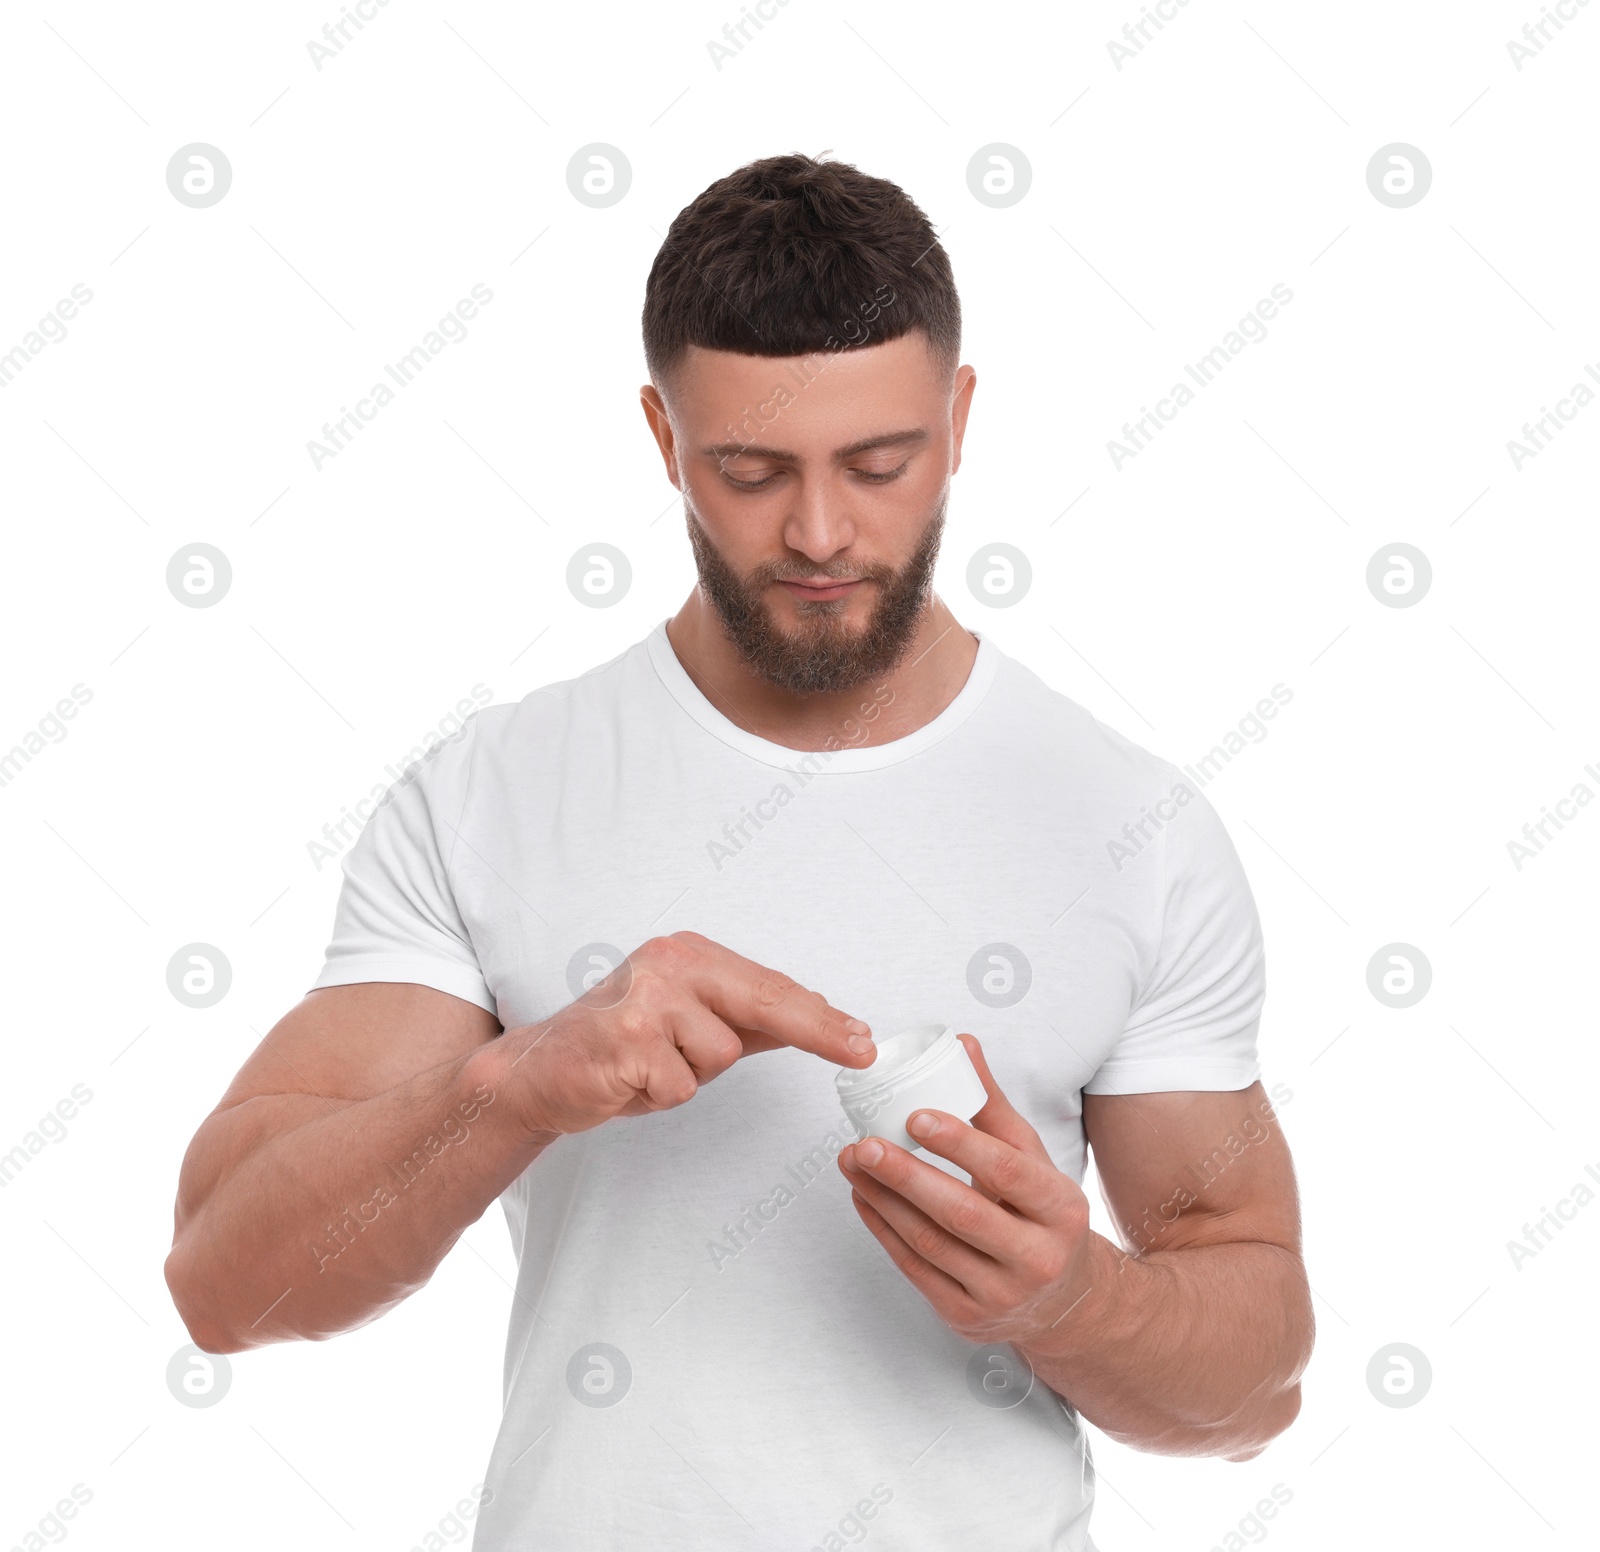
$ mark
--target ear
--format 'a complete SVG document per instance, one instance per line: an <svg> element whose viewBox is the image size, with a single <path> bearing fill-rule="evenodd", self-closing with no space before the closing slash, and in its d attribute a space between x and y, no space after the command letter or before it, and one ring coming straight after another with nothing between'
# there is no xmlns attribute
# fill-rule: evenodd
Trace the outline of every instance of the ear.
<svg viewBox="0 0 1600 1552"><path fill-rule="evenodd" d="M670 417L662 397L652 382L642 386L640 392L641 405L652 433L660 449L669 482L681 492L683 485L677 459L675 442Z"/></svg>
<svg viewBox="0 0 1600 1552"><path fill-rule="evenodd" d="M958 368L955 378L951 412L952 418L952 474L959 471L964 434L976 380L975 370L964 365Z"/></svg>

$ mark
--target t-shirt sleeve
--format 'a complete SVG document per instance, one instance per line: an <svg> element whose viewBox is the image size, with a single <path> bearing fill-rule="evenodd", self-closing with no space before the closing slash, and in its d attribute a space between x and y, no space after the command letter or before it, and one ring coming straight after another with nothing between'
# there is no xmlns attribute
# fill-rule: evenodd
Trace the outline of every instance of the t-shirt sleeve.
<svg viewBox="0 0 1600 1552"><path fill-rule="evenodd" d="M343 878L325 962L312 988L367 982L400 982L430 986L498 1013L452 887L450 863L469 796L478 718L474 715L459 734L438 744L428 755L411 764L387 790L341 863Z"/></svg>
<svg viewBox="0 0 1600 1552"><path fill-rule="evenodd" d="M1212 804L1191 786L1192 796L1162 830L1164 878L1158 952L1118 1042L1083 1091L1089 1094L1113 1094L1186 1090L1231 1091L1249 1087L1261 1074L1256 1045L1265 993L1264 948L1258 912L1238 855Z"/></svg>

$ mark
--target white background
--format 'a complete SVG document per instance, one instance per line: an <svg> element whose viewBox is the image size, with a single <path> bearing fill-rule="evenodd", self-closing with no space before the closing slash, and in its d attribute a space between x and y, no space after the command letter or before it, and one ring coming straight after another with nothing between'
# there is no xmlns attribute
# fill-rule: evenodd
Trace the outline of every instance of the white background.
<svg viewBox="0 0 1600 1552"><path fill-rule="evenodd" d="M480 682L502 702L614 656L679 606L694 580L682 519L637 405L643 282L666 225L707 183L759 155L824 151L900 183L928 212L953 260L978 387L936 585L957 614L1129 737L1184 764L1200 757L1280 682L1294 699L1208 789L1242 855L1264 919L1271 977L1261 1052L1298 1164L1320 1335L1298 1422L1251 1463L1157 1458L1095 1438L1100 1552L1216 1547L1278 1482L1294 1496L1264 1531L1272 1547L1579 1545L1591 1516L1597 1203L1518 1269L1506 1245L1596 1168L1593 872L1600 814L1588 806L1519 870L1506 845L1600 763L1592 674L1597 406L1518 470L1506 443L1600 363L1594 187L1600 4L1582 10L1519 72L1507 52L1535 5L1190 3L1119 70L1107 50L1137 3L964 9L792 0L719 71L707 51L737 4L539 8L392 0L319 71L306 46L338 12L329 5L8 6L0 17L4 352L80 282L94 299L0 391L5 590L0 752L82 683L93 700L0 790L9 1025L0 1153L82 1082L94 1098L0 1190L7 1347L2 1545L19 1542L76 1482L94 1498L66 1527L73 1546L413 1547L482 1477L496 1425L513 1256L498 1206L471 1228L423 1293L356 1334L236 1355L222 1402L190 1409L167 1391L167 1361L189 1340L162 1282L179 1159L236 1068L319 968L340 878L307 847ZM316 469L306 445L480 281L494 301L346 450ZM1294 299L1148 449L1116 469L1106 445L1279 282ZM568 558L599 540L631 558L633 587L613 608L583 608L565 587ZM213 1008L185 1008L166 989L168 959L196 940L224 951L234 983ZM169 558L198 541L227 555L234 581L216 607L182 608L165 586ZM633 169L627 197L593 210L568 193L567 161L590 141L619 146ZM167 161L191 141L221 148L234 179L220 203L189 209L167 191ZM1397 541L1427 554L1433 586L1412 608L1385 607L1366 586L1368 558ZM1424 151L1434 180L1420 203L1391 209L1368 191L1368 159L1397 140ZM1397 1341L1428 1355L1433 1385L1414 1407L1381 1406L1366 1385L1368 1360ZM1019 147L1033 170L1025 199L993 209L968 192L967 162L992 141ZM967 590L967 560L998 541L1030 557L1029 596L996 610ZM1395 941L1426 954L1432 989L1404 1010L1368 992L1368 960Z"/></svg>

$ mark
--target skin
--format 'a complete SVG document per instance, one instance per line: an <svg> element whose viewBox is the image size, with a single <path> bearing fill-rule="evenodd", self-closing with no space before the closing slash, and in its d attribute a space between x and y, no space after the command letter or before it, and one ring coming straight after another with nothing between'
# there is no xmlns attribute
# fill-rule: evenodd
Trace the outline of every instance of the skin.
<svg viewBox="0 0 1600 1552"><path fill-rule="evenodd" d="M272 1027L197 1132L183 1160L166 1279L191 1338L207 1352L235 1352L280 1340L324 1338L373 1321L424 1285L461 1233L560 1136L682 1104L735 1061L788 1045L835 1065L870 1065L864 1025L783 974L688 930L641 944L622 973L539 1024L507 1029L481 1007L423 985L375 982L313 990ZM997 1087L974 1036L962 1035L990 1098L970 1124L945 1114L925 1146L967 1171L969 1186L891 1144L860 1142L839 1154L859 1217L904 1276L952 1328L975 1342L1009 1341L1050 1387L1115 1439L1148 1451L1250 1459L1295 1418L1313 1333L1292 1167L1280 1128L1259 1125L1261 1090L1083 1097L1084 1121L1108 1208L1130 1230L1126 1249L1088 1230L1087 1199ZM967 681L977 644L933 592L919 593L960 451L975 379L970 367L941 372L918 333L839 354L760 433L765 449L715 447L788 362L693 349L667 390L645 386L642 405L674 485L682 492L704 580L667 627L675 651L699 688L741 727L796 750L826 748L848 722L871 744L904 737L939 713ZM1186 1167L1226 1146L1229 1161L1210 1186L1183 1202ZM862 578L836 599L794 594L785 578ZM889 688L875 720L856 721L864 690ZM862 441L908 432L912 439L847 454ZM1131 1225L1157 1225L1142 1242Z"/></svg>

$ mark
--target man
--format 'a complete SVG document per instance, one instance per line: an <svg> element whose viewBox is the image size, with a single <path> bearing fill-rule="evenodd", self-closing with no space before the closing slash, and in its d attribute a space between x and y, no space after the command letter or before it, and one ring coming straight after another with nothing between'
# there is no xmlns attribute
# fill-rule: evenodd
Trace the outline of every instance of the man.
<svg viewBox="0 0 1600 1552"><path fill-rule="evenodd" d="M711 186L675 220L646 285L644 411L685 510L700 582L678 613L607 664L478 715L395 785L346 858L333 939L315 988L272 1029L196 1136L183 1166L167 1280L193 1338L209 1352L334 1334L375 1318L423 1285L458 1236L499 1196L521 1264L504 1370L505 1415L486 1477L476 1548L709 1550L839 1546L1088 1549L1094 1473L1081 1417L1141 1450L1249 1460L1294 1419L1313 1334L1291 1164L1255 1059L1265 977L1257 910L1215 810L1172 764L1132 745L956 619L929 586L976 379L958 357L960 312L949 264L923 214L896 186L843 165L787 155L751 164ZM833 1076L872 1064L878 1034L927 1021L957 1028L989 1097L971 1119L933 1111L923 1157L847 1128ZM1125 1244L1087 1230L1086 1142Z"/></svg>

